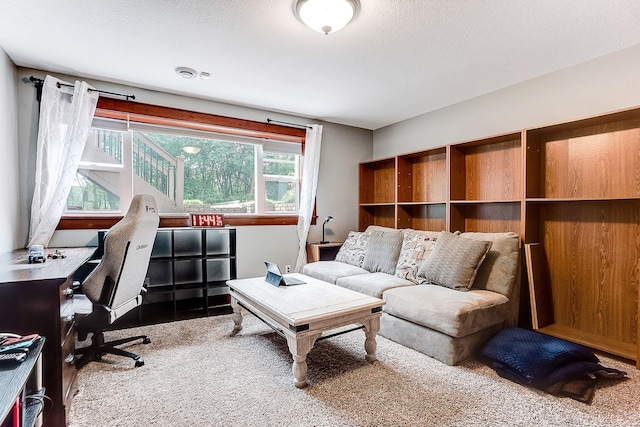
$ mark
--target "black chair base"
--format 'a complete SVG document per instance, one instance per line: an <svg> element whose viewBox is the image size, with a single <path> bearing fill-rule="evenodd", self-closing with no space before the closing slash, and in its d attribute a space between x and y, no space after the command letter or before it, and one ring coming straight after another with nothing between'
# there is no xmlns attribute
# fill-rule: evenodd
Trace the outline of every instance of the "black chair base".
<svg viewBox="0 0 640 427"><path fill-rule="evenodd" d="M144 366L144 361L139 355L114 347L140 339L141 339L143 344L148 344L152 341L145 335L135 336L108 342L104 342L104 333L94 333L91 338L92 342L90 346L79 348L75 350L75 354L80 357L76 358L75 363L77 369L81 368L91 361L99 361L104 354L112 354L132 358L135 362L135 367Z"/></svg>

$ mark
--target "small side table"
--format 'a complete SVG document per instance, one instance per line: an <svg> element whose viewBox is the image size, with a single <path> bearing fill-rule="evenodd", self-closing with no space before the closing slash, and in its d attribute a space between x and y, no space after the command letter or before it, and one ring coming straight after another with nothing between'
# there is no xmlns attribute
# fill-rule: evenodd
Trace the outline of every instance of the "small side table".
<svg viewBox="0 0 640 427"><path fill-rule="evenodd" d="M325 243L315 242L311 242L307 244L307 262L310 263L318 261L330 260L334 260L336 255L344 242L331 242Z"/></svg>

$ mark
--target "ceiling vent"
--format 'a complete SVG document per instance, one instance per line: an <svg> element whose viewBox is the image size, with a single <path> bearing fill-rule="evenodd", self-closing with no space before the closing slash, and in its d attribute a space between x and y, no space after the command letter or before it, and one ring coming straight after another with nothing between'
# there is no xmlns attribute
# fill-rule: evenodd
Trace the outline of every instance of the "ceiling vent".
<svg viewBox="0 0 640 427"><path fill-rule="evenodd" d="M191 68L185 67L179 67L175 69L175 72L181 77L185 79L191 79L195 78L198 74L197 71Z"/></svg>

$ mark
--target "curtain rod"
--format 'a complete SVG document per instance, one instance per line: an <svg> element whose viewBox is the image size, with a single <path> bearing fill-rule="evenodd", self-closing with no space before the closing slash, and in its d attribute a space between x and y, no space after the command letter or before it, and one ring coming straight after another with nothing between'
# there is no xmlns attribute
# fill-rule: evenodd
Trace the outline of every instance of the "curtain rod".
<svg viewBox="0 0 640 427"><path fill-rule="evenodd" d="M268 124L272 123L285 125L299 128L304 129L309 129L313 128L311 126L303 125L292 123L274 120L272 120L268 118L267 121Z"/></svg>
<svg viewBox="0 0 640 427"><path fill-rule="evenodd" d="M129 95L111 92L88 88L89 91L96 91L102 94L106 94L118 96L125 97L126 100L135 100L135 95ZM29 79L29 81L35 84L38 89L38 100L40 100L42 85L44 84L44 80L31 76ZM73 89L74 85L57 82L56 85L59 89L62 86L71 87Z"/></svg>

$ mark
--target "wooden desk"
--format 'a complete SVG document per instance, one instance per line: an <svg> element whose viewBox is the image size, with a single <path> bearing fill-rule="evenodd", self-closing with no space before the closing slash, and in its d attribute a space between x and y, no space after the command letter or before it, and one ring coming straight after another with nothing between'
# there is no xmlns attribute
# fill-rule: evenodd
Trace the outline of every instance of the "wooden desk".
<svg viewBox="0 0 640 427"><path fill-rule="evenodd" d="M66 423L66 416L71 399L77 390L76 381L77 372L73 364L75 343L74 332L75 323L72 299L72 285L74 272L87 261L96 250L92 246L81 248L57 248L66 253L66 258L50 259L43 263L28 264L28 249L22 249L7 253L0 254L0 331L9 332L23 335L37 333L47 338L43 352L43 385L46 389L46 393L52 400L53 404L46 406L44 416L44 427L64 427ZM45 254L53 252L56 248L47 248Z"/></svg>
<svg viewBox="0 0 640 427"><path fill-rule="evenodd" d="M330 260L334 260L343 242L329 242L327 243L313 242L311 243L307 243L307 262L309 263L319 261Z"/></svg>

